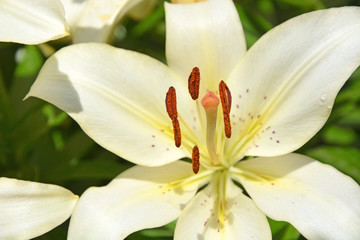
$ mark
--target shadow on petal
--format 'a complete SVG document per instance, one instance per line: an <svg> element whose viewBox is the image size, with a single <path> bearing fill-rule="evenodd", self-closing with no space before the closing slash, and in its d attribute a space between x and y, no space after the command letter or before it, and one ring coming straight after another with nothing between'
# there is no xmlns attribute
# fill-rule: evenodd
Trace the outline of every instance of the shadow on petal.
<svg viewBox="0 0 360 240"><path fill-rule="evenodd" d="M79 95L77 91L70 80L67 74L61 72L58 62L55 56L46 61L47 67L42 69L39 74L37 79L24 99L25 101L28 97L35 96L49 102L56 102L56 106L64 111L68 113L78 113L83 110Z"/></svg>

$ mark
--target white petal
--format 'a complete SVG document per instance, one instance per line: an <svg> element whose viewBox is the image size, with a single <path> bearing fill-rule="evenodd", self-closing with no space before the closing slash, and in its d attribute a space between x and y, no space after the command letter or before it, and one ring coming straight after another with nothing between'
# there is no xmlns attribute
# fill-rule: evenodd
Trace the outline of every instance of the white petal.
<svg viewBox="0 0 360 240"><path fill-rule="evenodd" d="M331 166L323 164L303 155L297 154L290 154L281 157L265 158L257 158L241 162L236 166L246 173L236 175L258 207L268 216L276 220L290 222L303 235L308 239L318 239L335 240L339 239L350 240L357 239L360 235L360 188L356 182L347 176L341 173Z"/></svg>
<svg viewBox="0 0 360 240"><path fill-rule="evenodd" d="M71 219L69 230L68 239L73 240L83 239L90 240L96 240L100 239L115 240L123 239L130 234L134 232L142 229L158 227L166 224L176 219L179 215L184 205L193 197L196 192L198 185L196 181L192 182L184 183L189 177L194 175L191 170L191 164L180 161L161 167L151 168L136 166L122 173L107 186L97 188L93 187L89 189L82 195L75 211Z"/></svg>
<svg viewBox="0 0 360 240"><path fill-rule="evenodd" d="M302 15L292 19L268 32L248 51L244 58L236 68L228 83L233 95L232 107L233 137L226 151L241 157L244 153L251 156L272 156L285 154L297 149L310 139L324 124L330 113L335 97L342 86L352 73L360 65L360 7L344 7L313 12ZM249 143L245 148L244 143ZM238 160L238 156L232 158Z"/></svg>
<svg viewBox="0 0 360 240"><path fill-rule="evenodd" d="M0 9L0 41L9 42L15 42L27 44L36 44L60 38L69 35L69 30L64 17L64 8L58 0L33 0L29 1L19 0L1 0Z"/></svg>
<svg viewBox="0 0 360 240"><path fill-rule="evenodd" d="M207 90L217 90L219 82L228 78L228 76L233 68L244 54L246 50L246 44L241 23L233 1L229 0L208 0L208 1L191 4L175 4L165 3L166 23L166 55L168 65L178 73L182 77L183 81L187 80L192 68L196 66L200 68L201 80L200 86L202 94Z"/></svg>
<svg viewBox="0 0 360 240"><path fill-rule="evenodd" d="M60 0L65 10L65 18L71 29L75 28L78 21L80 17L82 12L85 8L86 4L89 0Z"/></svg>
<svg viewBox="0 0 360 240"><path fill-rule="evenodd" d="M70 192L70 191L59 186L19 180L4 178L0 178L0 239L28 239L36 237L45 233L51 230L62 223L69 218L78 199L78 197Z"/></svg>
<svg viewBox="0 0 360 240"><path fill-rule="evenodd" d="M179 218L176 226L174 239L183 240L181 239L192 240L202 239L211 240L234 240L245 239L262 240L271 239L271 233L268 222L265 216L255 205L252 200L245 196L240 188L235 185L230 179L227 179L226 188L225 199L221 199L222 191L219 187L222 183L213 182L203 190L197 194L193 200L186 206ZM225 207L223 215L216 209L220 209L223 203Z"/></svg>
<svg viewBox="0 0 360 240"><path fill-rule="evenodd" d="M72 30L73 38L74 43L87 42L107 42L112 29L114 28L116 23L132 8L143 1L151 1L149 0L88 0L77 23Z"/></svg>
<svg viewBox="0 0 360 240"><path fill-rule="evenodd" d="M178 109L180 113L191 112L195 107L187 93L186 88L168 67L160 62L147 56L134 52L116 48L101 43L90 43L86 44L79 44L64 48L48 59L27 96L36 96L52 103L66 112L77 121L84 131L99 144L105 148L132 162L144 165L159 165L171 162L188 155L182 148L176 148L174 141L172 123L166 111L165 98L167 90L172 84L178 91Z"/></svg>

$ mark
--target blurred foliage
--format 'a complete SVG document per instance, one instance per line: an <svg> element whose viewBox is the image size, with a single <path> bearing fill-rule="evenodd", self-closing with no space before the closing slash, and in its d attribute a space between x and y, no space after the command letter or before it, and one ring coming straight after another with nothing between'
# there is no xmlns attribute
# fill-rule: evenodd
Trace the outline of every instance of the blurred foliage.
<svg viewBox="0 0 360 240"><path fill-rule="evenodd" d="M100 147L84 134L77 124L64 113L53 106L34 98L24 101L23 100L46 58L42 51L43 47L4 43L0 43L0 176L10 177L41 182L58 184L68 188L79 195L90 186L102 186L133 164L126 161ZM333 111L327 123L313 139L298 151L321 161L332 165L353 178L360 184L360 72L358 69L352 76L340 92L336 100ZM294 16L318 9L349 5L360 5L359 0L234 0L243 23L248 48L268 30ZM159 1L157 8L145 20L138 22L127 18L114 29L113 46L129 49L144 53L165 62L165 26L163 1ZM175 221L163 227L150 230L144 230L130 235L127 239L131 240L172 239ZM283 222L277 222L269 219L274 240L295 240L305 239L290 224ZM68 221L54 230L38 238L43 240L48 239L56 240L66 239ZM64 46L57 42L53 42L49 44L57 50Z"/></svg>

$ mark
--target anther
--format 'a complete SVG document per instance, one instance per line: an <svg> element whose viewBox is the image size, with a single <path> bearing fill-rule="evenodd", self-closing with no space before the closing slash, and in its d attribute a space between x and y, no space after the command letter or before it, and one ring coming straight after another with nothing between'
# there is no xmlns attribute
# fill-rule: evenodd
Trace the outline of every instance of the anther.
<svg viewBox="0 0 360 240"><path fill-rule="evenodd" d="M200 71L198 67L194 67L191 72L188 79L188 89L191 96L193 100L196 100L198 98L199 94L200 76Z"/></svg>
<svg viewBox="0 0 360 240"><path fill-rule="evenodd" d="M165 101L166 107L167 112L171 120L172 119L177 117L177 108L176 97L176 93L175 88L171 86L166 94L166 97Z"/></svg>
<svg viewBox="0 0 360 240"><path fill-rule="evenodd" d="M192 154L192 168L194 173L197 174L199 170L200 166L199 158L200 158L199 150L197 146L196 145L193 147Z"/></svg>
<svg viewBox="0 0 360 240"><path fill-rule="evenodd" d="M180 125L178 120L176 116L175 118L172 119L173 128L174 136L175 145L176 147L180 147L181 145L181 136Z"/></svg>
<svg viewBox="0 0 360 240"><path fill-rule="evenodd" d="M225 134L227 138L230 138L231 136L231 130L230 113L232 100L231 95L231 93L228 87L224 81L221 81L219 85L219 93L223 111L224 124Z"/></svg>
<svg viewBox="0 0 360 240"><path fill-rule="evenodd" d="M172 121L174 135L175 145L176 147L180 147L181 145L181 136L180 125L178 119L177 107L176 98L176 93L175 88L171 86L168 91L166 95L165 101L166 107L167 112L169 116Z"/></svg>

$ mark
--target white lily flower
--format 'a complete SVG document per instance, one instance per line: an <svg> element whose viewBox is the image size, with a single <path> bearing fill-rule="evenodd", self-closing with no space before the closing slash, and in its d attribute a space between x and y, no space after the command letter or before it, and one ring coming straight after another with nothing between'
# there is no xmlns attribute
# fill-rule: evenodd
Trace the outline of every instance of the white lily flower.
<svg viewBox="0 0 360 240"><path fill-rule="evenodd" d="M64 16L64 10L62 4L57 0L33 0L29 1L19 0L1 0L0 5L0 41L7 42L16 42L26 44L37 44L60 38L69 35L69 29Z"/></svg>
<svg viewBox="0 0 360 240"><path fill-rule="evenodd" d="M148 15L158 1L156 0L82 0L78 1L70 0L61 0L65 9L65 16L70 26L72 39L74 43L89 42L107 42L112 31L116 24L127 14L134 16L134 18L140 19Z"/></svg>
<svg viewBox="0 0 360 240"><path fill-rule="evenodd" d="M34 182L5 178L0 178L0 239L15 240L27 240L41 235L51 230L62 223L69 218L78 200L78 196L74 195L68 190L59 186Z"/></svg>
<svg viewBox="0 0 360 240"><path fill-rule="evenodd" d="M287 21L267 33L247 52L242 27L232 0L210 0L192 4L165 4L167 31L166 41L167 66L156 60L138 53L96 43L74 45L61 50L48 59L27 96L36 96L52 103L68 113L90 137L105 148L132 162L144 166L136 166L122 173L107 186L87 189L72 216L68 236L69 240L122 239L137 230L161 226L178 218L174 239L271 239L271 234L265 215L277 220L290 222L308 239L356 239L360 234L360 189L357 183L330 166L322 164L305 156L291 153L307 142L326 122L338 91L360 63L360 7L335 8L308 13ZM185 157L192 158L192 164L177 160ZM257 157L246 160L250 156Z"/></svg>

